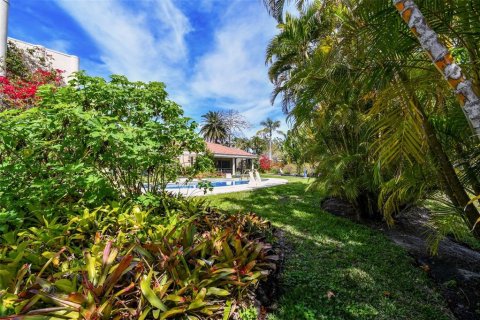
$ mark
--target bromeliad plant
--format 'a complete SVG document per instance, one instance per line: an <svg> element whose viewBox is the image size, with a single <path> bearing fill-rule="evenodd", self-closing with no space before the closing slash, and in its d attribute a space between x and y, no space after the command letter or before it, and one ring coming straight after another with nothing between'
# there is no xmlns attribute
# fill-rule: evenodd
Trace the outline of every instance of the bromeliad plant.
<svg viewBox="0 0 480 320"><path fill-rule="evenodd" d="M238 304L249 299L255 286L275 268L275 262L278 258L264 239L264 235L269 229L268 223L253 214L228 216L206 207L194 214L181 211L180 205L165 216L156 215L154 208L146 211L136 206L129 208L117 206L86 210L59 229L51 224L38 227L36 231L49 232L48 227L55 228L56 241L42 243L35 240L36 236L30 229L4 236L0 253L0 315L7 319L163 319L170 318L201 319L215 317L228 318ZM183 205L193 210L203 205L197 202L191 206Z"/></svg>

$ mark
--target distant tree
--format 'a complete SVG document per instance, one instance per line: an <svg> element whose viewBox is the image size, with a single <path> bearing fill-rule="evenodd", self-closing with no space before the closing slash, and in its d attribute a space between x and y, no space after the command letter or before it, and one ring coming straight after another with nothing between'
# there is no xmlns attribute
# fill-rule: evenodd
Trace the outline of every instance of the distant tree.
<svg viewBox="0 0 480 320"><path fill-rule="evenodd" d="M302 152L301 147L302 142L298 134L295 134L293 130L289 130L285 139L283 143L283 152L285 153L286 159L288 162L297 164L301 163L302 156Z"/></svg>
<svg viewBox="0 0 480 320"><path fill-rule="evenodd" d="M228 133L227 128L221 113L218 111L210 111L203 115L202 116L203 120L202 125L200 132L203 136L205 140L209 142L220 143L224 143L228 137Z"/></svg>
<svg viewBox="0 0 480 320"><path fill-rule="evenodd" d="M265 152L267 148L267 145L266 140L261 137L257 135L255 136L253 136L250 140L250 147L254 154L260 155L261 154Z"/></svg>
<svg viewBox="0 0 480 320"><path fill-rule="evenodd" d="M248 152L252 149L251 146L251 142L249 138L243 137L235 137L233 140L233 145L234 147Z"/></svg>
<svg viewBox="0 0 480 320"><path fill-rule="evenodd" d="M269 144L269 158L271 161L272 157L272 145L273 133L276 132L280 132L276 129L280 128L281 123L277 119L277 121L272 120L271 118L267 118L266 120L261 122L260 125L264 127L262 131L264 132Z"/></svg>
<svg viewBox="0 0 480 320"><path fill-rule="evenodd" d="M243 130L248 129L250 125L244 116L239 112L235 110L231 109L229 110L221 111L220 113L221 117L226 129L227 133L227 144L232 147L232 140L237 137L243 136Z"/></svg>

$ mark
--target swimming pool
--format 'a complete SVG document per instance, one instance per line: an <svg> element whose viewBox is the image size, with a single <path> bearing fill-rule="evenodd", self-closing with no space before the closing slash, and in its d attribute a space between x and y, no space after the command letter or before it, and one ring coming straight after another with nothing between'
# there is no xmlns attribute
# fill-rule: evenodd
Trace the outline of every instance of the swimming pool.
<svg viewBox="0 0 480 320"><path fill-rule="evenodd" d="M213 188L220 187L225 187L248 184L250 182L247 180L232 180L220 181L214 180L216 181L210 181L211 184ZM198 182L191 182L187 184L181 184L171 183L167 184L166 189L191 189L198 188Z"/></svg>

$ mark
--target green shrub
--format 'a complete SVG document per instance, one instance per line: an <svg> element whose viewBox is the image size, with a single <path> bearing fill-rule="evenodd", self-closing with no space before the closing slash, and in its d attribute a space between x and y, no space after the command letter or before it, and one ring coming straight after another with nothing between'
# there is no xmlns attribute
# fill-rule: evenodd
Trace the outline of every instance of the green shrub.
<svg viewBox="0 0 480 320"><path fill-rule="evenodd" d="M135 198L146 192L157 194L162 192L167 182L175 180L180 171L178 156L185 151L200 152L204 150L204 142L195 131L197 125L184 115L181 107L169 100L163 83L155 82L148 83L132 82L121 76L113 76L110 82L79 73L65 88L40 87L38 106L27 110L11 110L0 113L0 208L17 212L20 216L38 212L48 216L54 211L60 212L71 209L79 202L89 207L94 207L106 202L124 197ZM203 161L199 169L207 165Z"/></svg>
<svg viewBox="0 0 480 320"><path fill-rule="evenodd" d="M86 209L80 214L70 214L67 219L55 218L49 221L38 222L36 226L4 234L1 241L0 260L0 316L16 316L36 315L45 319L67 318L96 319L124 318L128 319L165 318L184 315L199 318L222 317L223 313L230 313L229 308L224 309L228 302L248 298L255 286L273 270L278 256L272 254L271 246L261 240L270 225L253 214L241 215L227 215L208 208L203 200L188 201L177 197L172 197L161 202L170 209L164 216L156 213L165 209L153 207L146 211L135 205L122 205L103 206L93 210Z"/></svg>

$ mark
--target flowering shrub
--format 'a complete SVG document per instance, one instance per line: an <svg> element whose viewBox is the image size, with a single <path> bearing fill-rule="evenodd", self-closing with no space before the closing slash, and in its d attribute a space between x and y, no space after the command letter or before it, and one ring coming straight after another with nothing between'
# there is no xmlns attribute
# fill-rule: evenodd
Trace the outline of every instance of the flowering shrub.
<svg viewBox="0 0 480 320"><path fill-rule="evenodd" d="M48 70L36 69L28 79L24 79L16 77L0 77L0 94L2 98L2 104L0 107L0 111L13 108L26 109L34 106L35 102L38 98L36 94L39 87L43 85L50 84L56 86L61 86L63 80L61 75L63 71L59 70L46 71Z"/></svg>
<svg viewBox="0 0 480 320"><path fill-rule="evenodd" d="M260 168L262 172L265 172L270 170L271 168L272 162L266 155L262 155L259 161Z"/></svg>
<svg viewBox="0 0 480 320"><path fill-rule="evenodd" d="M179 105L167 99L167 94L162 83L155 82L145 83L128 81L125 77L113 76L110 82L78 73L66 87L41 86L36 95L40 97L35 106L24 110L15 109L0 113L0 210L14 211L20 215L29 216L32 208L46 216L70 206L81 200L93 206L125 196L135 198L147 192L161 193L168 181L175 181L180 171L179 157L185 150L197 153L204 152L205 143L195 131L197 125L184 115ZM196 164L188 174L192 175L208 166L208 160Z"/></svg>
<svg viewBox="0 0 480 320"><path fill-rule="evenodd" d="M6 77L0 77L0 111L11 109L27 109L33 107L38 99L37 92L40 86L48 84L57 87L64 84L62 75L63 71L52 67L52 60L51 56L45 54L42 48L36 47L28 49L22 49L18 47L12 41L8 42L6 64Z"/></svg>

